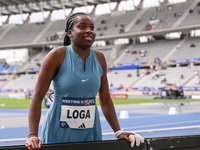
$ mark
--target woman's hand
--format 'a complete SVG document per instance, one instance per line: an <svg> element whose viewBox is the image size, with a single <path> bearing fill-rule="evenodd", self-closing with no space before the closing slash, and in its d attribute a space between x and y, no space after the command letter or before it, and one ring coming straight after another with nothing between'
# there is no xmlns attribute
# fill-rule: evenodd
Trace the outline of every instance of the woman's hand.
<svg viewBox="0 0 200 150"><path fill-rule="evenodd" d="M25 145L28 149L33 150L39 150L39 147L40 149L42 145L42 141L37 137L30 137L32 138L28 138L26 141Z"/></svg>
<svg viewBox="0 0 200 150"><path fill-rule="evenodd" d="M144 143L144 138L138 134L129 132L124 132L122 131L120 135L119 134L118 139L122 139L126 140L131 143L130 145L132 148L133 146L134 148L135 142L137 147L138 145L139 147L140 143Z"/></svg>

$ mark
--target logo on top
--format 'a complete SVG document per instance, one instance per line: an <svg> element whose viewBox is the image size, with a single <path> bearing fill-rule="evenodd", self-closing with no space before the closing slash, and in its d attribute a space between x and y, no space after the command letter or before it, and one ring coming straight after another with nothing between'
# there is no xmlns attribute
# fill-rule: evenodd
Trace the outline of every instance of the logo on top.
<svg viewBox="0 0 200 150"><path fill-rule="evenodd" d="M86 80L82 79L82 82L85 82L89 80L90 79L84 79Z"/></svg>
<svg viewBox="0 0 200 150"><path fill-rule="evenodd" d="M90 105L88 98L87 101L85 105L86 107L86 105Z"/></svg>

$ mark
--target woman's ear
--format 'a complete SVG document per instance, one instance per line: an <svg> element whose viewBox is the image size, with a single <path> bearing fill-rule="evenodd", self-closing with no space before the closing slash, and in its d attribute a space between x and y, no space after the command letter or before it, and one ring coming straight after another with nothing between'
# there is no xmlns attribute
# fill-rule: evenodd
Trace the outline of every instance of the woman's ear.
<svg viewBox="0 0 200 150"><path fill-rule="evenodd" d="M72 33L71 30L69 30L67 35L70 37L72 37Z"/></svg>

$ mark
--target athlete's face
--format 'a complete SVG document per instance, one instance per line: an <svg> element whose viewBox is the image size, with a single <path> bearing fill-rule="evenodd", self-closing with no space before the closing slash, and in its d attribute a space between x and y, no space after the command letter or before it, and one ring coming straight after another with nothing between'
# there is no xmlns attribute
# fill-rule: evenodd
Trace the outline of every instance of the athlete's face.
<svg viewBox="0 0 200 150"><path fill-rule="evenodd" d="M76 21L74 22L73 27L71 30L69 30L68 34L71 38L71 43L81 48L86 49L91 47L95 39L96 33L95 35L94 28L94 23L92 19L88 16L84 15L81 15L76 17Z"/></svg>

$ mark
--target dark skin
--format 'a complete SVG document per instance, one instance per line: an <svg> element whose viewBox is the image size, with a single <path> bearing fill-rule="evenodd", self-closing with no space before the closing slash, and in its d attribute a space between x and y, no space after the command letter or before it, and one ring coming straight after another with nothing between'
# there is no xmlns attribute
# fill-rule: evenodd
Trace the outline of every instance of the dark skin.
<svg viewBox="0 0 200 150"><path fill-rule="evenodd" d="M36 133L37 136L38 131L38 127L41 115L41 105L43 98L47 91L50 85L52 78L56 76L59 72L64 61L66 52L66 46L62 46L52 50L45 58L41 67L37 83L36 82L35 91L30 105L29 112L29 134ZM86 57L88 57L90 53L90 49L95 39L94 24L93 20L89 17L85 15L81 15L76 17L76 21L74 22L73 27L68 33L68 35L70 38L72 47L77 54L82 58L83 66L85 69L85 61ZM110 98L107 76L107 66L106 61L104 55L100 52L95 50L96 55L103 70L103 75L101 78L101 84L99 92L99 99L102 110L106 119L112 128L114 132L120 130L120 128L114 107L111 97ZM41 140L35 138L28 140L25 144L28 149L35 150L39 150L42 144ZM129 136L134 133L127 133L123 132L118 138L128 140L126 141L132 142Z"/></svg>

